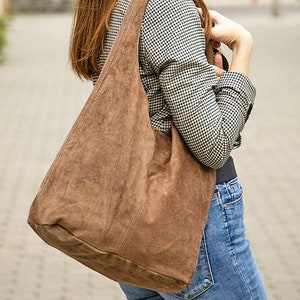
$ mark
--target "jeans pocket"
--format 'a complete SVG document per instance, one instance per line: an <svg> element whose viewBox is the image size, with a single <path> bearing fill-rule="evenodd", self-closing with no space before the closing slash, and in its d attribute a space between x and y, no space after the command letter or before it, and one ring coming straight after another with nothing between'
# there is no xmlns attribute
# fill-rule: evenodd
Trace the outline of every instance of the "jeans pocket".
<svg viewBox="0 0 300 300"><path fill-rule="evenodd" d="M203 235L202 241L200 249L199 254L196 270L194 274L192 282L189 288L175 293L170 294L180 299L184 299L189 300L193 299L201 294L213 286L214 282L212 273L209 260L205 239L205 235Z"/></svg>
<svg viewBox="0 0 300 300"><path fill-rule="evenodd" d="M248 246L248 242L245 238L244 212L243 193L242 187L237 179L234 179L226 184L227 191L224 193L222 198L224 223L228 239L227 240L230 250L234 256L242 249L246 249ZM236 260L236 258L233 259Z"/></svg>
<svg viewBox="0 0 300 300"><path fill-rule="evenodd" d="M226 183L227 191L230 196L231 197L224 197L222 200L224 209L232 209L240 205L243 200L242 198L243 194L243 190L238 179L236 178Z"/></svg>

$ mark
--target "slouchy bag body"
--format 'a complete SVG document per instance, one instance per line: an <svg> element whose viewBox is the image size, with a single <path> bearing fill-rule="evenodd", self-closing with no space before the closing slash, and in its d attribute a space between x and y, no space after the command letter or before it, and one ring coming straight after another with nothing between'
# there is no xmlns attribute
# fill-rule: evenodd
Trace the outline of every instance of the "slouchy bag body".
<svg viewBox="0 0 300 300"><path fill-rule="evenodd" d="M149 118L148 100L142 85L139 72L138 53L139 31L148 0L132 0L128 8L120 30L96 85L56 157L43 181L30 210L28 222L33 229L45 242L92 269L114 280L164 292L178 291L187 288L191 282L196 266L201 241L215 184L215 171L202 166L187 149L173 124L169 134L152 129Z"/></svg>

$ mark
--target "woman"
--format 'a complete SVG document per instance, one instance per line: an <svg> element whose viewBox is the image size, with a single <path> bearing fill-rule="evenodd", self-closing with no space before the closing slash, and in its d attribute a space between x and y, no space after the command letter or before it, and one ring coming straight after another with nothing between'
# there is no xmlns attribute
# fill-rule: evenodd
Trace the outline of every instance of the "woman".
<svg viewBox="0 0 300 300"><path fill-rule="evenodd" d="M169 129L172 120L195 157L202 163L217 170L217 182L199 254L198 265L191 286L186 290L171 294L162 293L120 283L121 287L129 300L148 299L244 300L256 299L263 300L267 299L264 287L244 233L242 192L230 154L233 149L241 144L240 134L250 114L255 96L255 89L248 77L249 66L252 47L252 38L249 32L242 27L214 11L209 12L202 0L149 0L142 24L139 46L140 73L143 85L149 100L150 124L157 130L165 131ZM70 48L70 52L72 67L79 76L96 82L119 29L130 0L78 0ZM211 41L217 48L222 42L232 50L232 59L227 73L222 67L223 59L220 53L216 51L214 67L209 64L206 57L206 41Z"/></svg>

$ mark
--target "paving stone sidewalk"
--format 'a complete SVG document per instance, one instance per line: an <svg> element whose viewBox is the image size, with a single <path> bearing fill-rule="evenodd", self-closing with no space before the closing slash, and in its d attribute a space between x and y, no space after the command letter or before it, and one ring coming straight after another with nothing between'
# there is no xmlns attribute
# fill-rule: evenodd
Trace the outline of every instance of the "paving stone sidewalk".
<svg viewBox="0 0 300 300"><path fill-rule="evenodd" d="M10 23L7 58L0 68L0 300L124 300L125 298L116 284L86 268L46 245L36 236L26 223L29 207L44 175L91 90L91 84L80 82L71 71L67 62L67 54L71 17L67 15L29 15L14 17ZM300 237L299 233L300 205L298 193L300 161L299 155L300 143L300 87L298 50L300 46L300 13L296 11L283 11L281 18L273 19L266 10L253 14L235 10L231 15L251 30L255 40L251 77L257 86L258 94L253 114L243 134L244 146L234 152L239 175L244 187L245 197L247 233L260 268L271 300L300 300Z"/></svg>
<svg viewBox="0 0 300 300"><path fill-rule="evenodd" d="M280 6L287 6L299 5L300 1L298 0L206 0L205 2L209 7L213 6L217 8L222 7L251 7L255 6L257 7L274 5L274 3L278 4Z"/></svg>

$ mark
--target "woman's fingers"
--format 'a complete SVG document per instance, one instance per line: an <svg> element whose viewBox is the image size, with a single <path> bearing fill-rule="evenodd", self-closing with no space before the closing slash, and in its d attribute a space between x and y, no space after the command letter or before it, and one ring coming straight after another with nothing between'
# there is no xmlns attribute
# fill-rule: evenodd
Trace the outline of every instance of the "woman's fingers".
<svg viewBox="0 0 300 300"><path fill-rule="evenodd" d="M213 65L214 70L217 77L218 79L225 71L226 73L226 71L219 67L215 65Z"/></svg>
<svg viewBox="0 0 300 300"><path fill-rule="evenodd" d="M222 69L223 67L223 58L221 53L220 52L216 52L214 55L214 65L219 68Z"/></svg>
<svg viewBox="0 0 300 300"><path fill-rule="evenodd" d="M209 11L212 18L214 25L212 29L211 34L212 39L219 41L225 44L232 50L239 44L246 42L251 42L252 38L251 34L241 25L230 19L215 11Z"/></svg>
<svg viewBox="0 0 300 300"><path fill-rule="evenodd" d="M222 44L218 41L212 40L212 47L215 48L219 48L221 45Z"/></svg>
<svg viewBox="0 0 300 300"><path fill-rule="evenodd" d="M226 17L225 17L221 14L214 10L209 10L210 15L212 19L213 24L218 24L223 21L222 20L222 19L226 19Z"/></svg>

